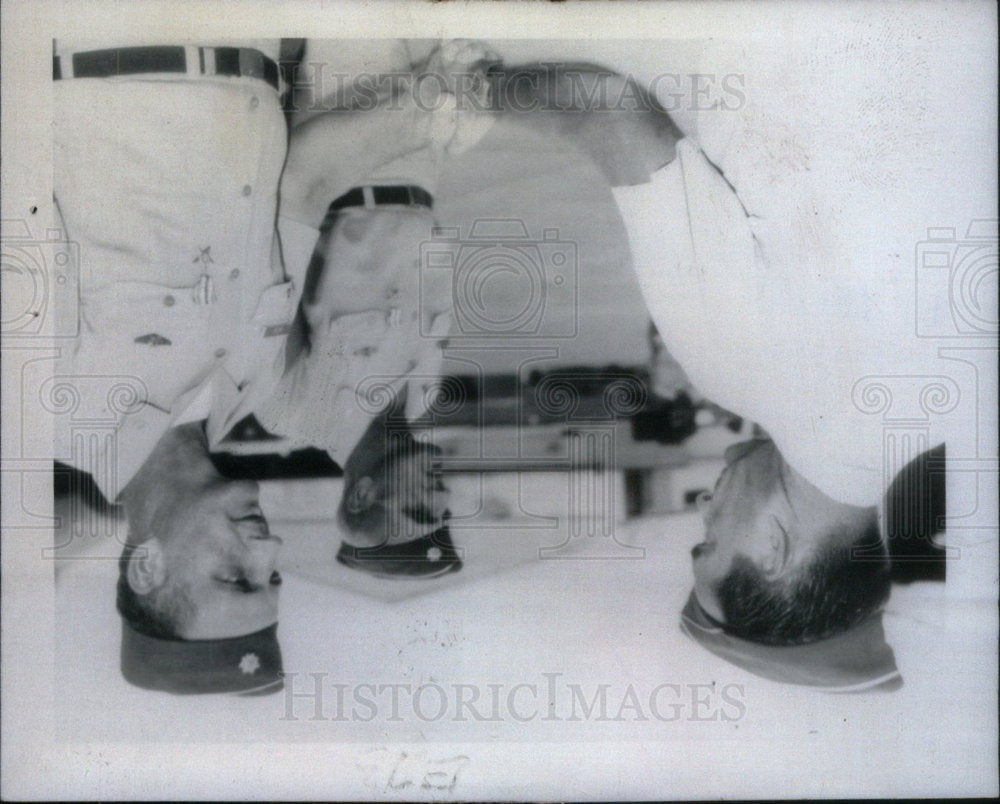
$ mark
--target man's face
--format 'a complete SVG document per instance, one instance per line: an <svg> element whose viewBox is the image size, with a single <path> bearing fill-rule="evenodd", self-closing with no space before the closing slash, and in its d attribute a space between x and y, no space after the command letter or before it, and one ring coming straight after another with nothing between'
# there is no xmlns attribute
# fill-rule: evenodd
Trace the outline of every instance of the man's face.
<svg viewBox="0 0 1000 804"><path fill-rule="evenodd" d="M362 477L355 481L347 496L355 513L368 509L373 515L368 521L363 532L356 532L351 535L352 542L364 546L405 543L426 535L441 526L448 506L449 492L433 454L419 450L414 454L392 460L377 477Z"/></svg>
<svg viewBox="0 0 1000 804"><path fill-rule="evenodd" d="M698 505L705 524L705 540L692 550L696 597L703 608L721 622L723 617L715 592L718 583L727 576L734 558L740 554L750 560L770 578L788 577L800 569L827 539L862 528L871 510L844 505L827 497L787 464L770 439L758 439L730 446L725 455L727 464L717 481L714 491L699 498Z"/></svg>
<svg viewBox="0 0 1000 804"><path fill-rule="evenodd" d="M176 585L183 590L195 609L194 617L178 630L184 639L216 639L252 633L276 622L278 617L278 592L281 579L274 566L281 539L271 534L259 504L258 483L251 481L233 481L214 474L189 485L180 493L174 493L157 508L158 538L162 546L167 583Z"/></svg>

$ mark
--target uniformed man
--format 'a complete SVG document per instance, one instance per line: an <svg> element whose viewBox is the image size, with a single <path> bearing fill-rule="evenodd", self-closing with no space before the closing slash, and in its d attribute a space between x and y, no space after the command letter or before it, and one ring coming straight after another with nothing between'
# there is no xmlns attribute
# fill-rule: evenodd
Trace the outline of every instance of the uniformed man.
<svg viewBox="0 0 1000 804"><path fill-rule="evenodd" d="M177 692L257 689L266 675L272 682L279 653L274 635L278 578L273 568L278 539L271 535L253 487L220 477L208 461L208 451L272 389L284 366L285 344L302 283L284 271L275 236L274 222L287 138L278 66L280 42L255 40L222 47L197 43L137 43L126 48L63 40L55 44L55 199L68 238L80 246L79 336L61 353L59 371L72 387L73 408L57 422L57 458L90 473L109 501L123 503L129 530L121 565L119 604L126 625L121 667L134 683ZM344 189L411 148L414 136L429 135L432 115L414 105L352 119L356 159L328 153ZM269 642L235 674L221 673L208 658L250 635ZM326 181L317 150L291 161L293 179L312 167ZM304 196L289 189L286 210L303 210ZM95 421L103 426L102 439L92 438ZM314 184L297 184L304 194L316 189Z"/></svg>
<svg viewBox="0 0 1000 804"><path fill-rule="evenodd" d="M771 435L730 449L715 491L700 500L707 538L693 550L696 581L693 606L727 637L775 647L813 645L864 629L889 597L889 578L877 511L889 482L886 423L870 409L891 392L875 387L876 402L863 393L864 380L953 373L913 322L910 257L933 221L971 221L995 206L995 193L975 179L983 134L993 123L980 115L972 126L954 115L956 93L977 109L975 81L952 62L951 21L940 19L919 37L906 24L889 25L883 37L872 37L865 23L835 33L801 32L812 44L792 52L714 41L707 46L699 72L716 75L735 72L754 82L743 103L728 109L704 106L683 132L637 81L593 66L511 68L497 73L498 85L545 101L547 112L522 114L523 123L567 137L594 160L611 184L627 231L639 282L663 340L697 388L723 406L758 423ZM921 397L928 424L925 447L937 443L976 414L955 397L933 412ZM913 81L901 64L934 76L928 57L955 82ZM503 111L510 116L526 106L523 97ZM612 99L605 109L593 109L594 99Z"/></svg>
<svg viewBox="0 0 1000 804"><path fill-rule="evenodd" d="M54 55L54 187L56 204L68 239L79 244L80 331L60 357L59 372L76 393L75 408L57 421L57 458L90 473L108 500L123 503L129 530L122 558L118 603L123 616L122 669L129 681L175 693L276 688L281 661L275 636L277 583L273 559L279 540L270 534L252 487L224 479L212 470L207 452L276 377L297 295L277 257L273 223L287 139L279 67L280 41L248 40L226 44L177 42L96 43L59 40ZM237 672L220 672L211 660L228 640L248 637L256 646ZM104 428L98 439L92 436L95 421Z"/></svg>
<svg viewBox="0 0 1000 804"><path fill-rule="evenodd" d="M789 370L788 355L777 365L753 361L754 371L771 378L768 408L757 405L757 376L747 377L736 368L758 341L736 336L747 332L745 301L736 286L746 266L723 260L691 266L684 262L685 198L682 188L674 195L658 189L657 180L678 166L678 154L693 146L653 97L633 79L592 65L564 67L520 67L494 73L502 93L532 87L549 109L537 122L531 113L520 116L525 125L541 125L569 139L594 160L612 187L626 226L640 283L655 322L668 348L700 391L728 408L769 424L782 424L784 434L795 425L776 419L787 406L778 403L780 385L773 375ZM843 502L823 492L787 463L770 439L759 439L727 450L727 465L713 492L698 499L705 519L705 541L693 549L696 603L732 633L751 642L778 645L812 643L846 631L879 609L889 594L888 573L879 543L875 508ZM587 89L602 85L605 92L589 96L603 99L608 108L582 110L578 85ZM709 203L739 203L720 175L711 189L721 195ZM737 235L719 228L711 245L723 252ZM868 549L870 562L851 561L857 548ZM689 171L677 181L691 189L694 177ZM706 216L690 223L695 230L713 219ZM632 102L615 105L615 99L628 95ZM538 77L532 84L523 80L526 74Z"/></svg>
<svg viewBox="0 0 1000 804"><path fill-rule="evenodd" d="M338 558L349 566L384 575L425 575L460 567L441 511L435 509L430 469L420 465L427 455L410 436L403 446L378 429L388 426L385 413L413 421L431 406L440 375L443 343L449 331L452 289L437 271L434 286L421 273L422 254L434 234L433 196L444 160L470 148L491 126L485 67L491 56L475 42L448 41L411 68L415 78L403 86L403 95L386 98L385 110L396 118L407 106L425 110L423 121L397 140L385 141L385 131L372 132L369 112L355 109L311 116L293 130L291 152L282 183L282 208L279 220L286 266L305 276L301 305L289 338L287 368L275 394L256 408L256 416L267 430L288 437L297 447L318 446L346 470L347 484L340 520L347 534ZM354 561L353 547L390 547L394 558L367 550L364 561ZM387 512L388 520L375 522L377 512ZM427 554L442 560L421 563Z"/></svg>

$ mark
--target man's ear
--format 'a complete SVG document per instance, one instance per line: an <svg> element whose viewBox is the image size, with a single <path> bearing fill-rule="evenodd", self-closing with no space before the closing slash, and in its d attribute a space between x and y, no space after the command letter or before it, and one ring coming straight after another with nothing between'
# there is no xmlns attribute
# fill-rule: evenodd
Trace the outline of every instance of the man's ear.
<svg viewBox="0 0 1000 804"><path fill-rule="evenodd" d="M136 547L128 563L127 578L130 587L136 594L143 595L148 594L163 584L166 578L166 561L162 546L158 539L151 538Z"/></svg>
<svg viewBox="0 0 1000 804"><path fill-rule="evenodd" d="M760 566L767 580L775 580L784 574L790 562L791 550L791 536L785 528L772 521L769 525L763 559Z"/></svg>
<svg viewBox="0 0 1000 804"><path fill-rule="evenodd" d="M358 479L351 487L347 494L345 501L345 507L348 512L355 514L365 511L375 503L377 498L377 486L371 477L365 476Z"/></svg>

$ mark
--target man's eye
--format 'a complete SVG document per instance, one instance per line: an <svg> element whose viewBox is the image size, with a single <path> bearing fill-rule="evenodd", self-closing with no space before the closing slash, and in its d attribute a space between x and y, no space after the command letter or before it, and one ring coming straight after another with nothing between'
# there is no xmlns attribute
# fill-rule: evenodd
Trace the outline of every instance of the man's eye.
<svg viewBox="0 0 1000 804"><path fill-rule="evenodd" d="M235 590L246 593L254 591L252 585L246 577L241 574L234 574L236 573L218 577L217 580L224 584L231 587Z"/></svg>

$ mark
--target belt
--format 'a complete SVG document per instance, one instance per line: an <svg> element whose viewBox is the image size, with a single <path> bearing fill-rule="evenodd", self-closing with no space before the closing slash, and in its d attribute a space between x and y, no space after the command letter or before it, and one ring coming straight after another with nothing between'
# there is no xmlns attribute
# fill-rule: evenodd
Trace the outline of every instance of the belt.
<svg viewBox="0 0 1000 804"><path fill-rule="evenodd" d="M277 90L279 86L279 73L277 64L258 50L246 48L218 47L151 46L108 49L73 53L70 59L58 56L53 59L53 80L65 78L100 78L153 73L184 73L189 75L251 77L263 80ZM189 64L189 58L198 60L196 64Z"/></svg>
<svg viewBox="0 0 1000 804"><path fill-rule="evenodd" d="M337 210L347 207L360 206L372 208L378 205L395 205L433 207L433 198L428 192L418 186L365 186L354 188L338 198L330 205L329 210Z"/></svg>

